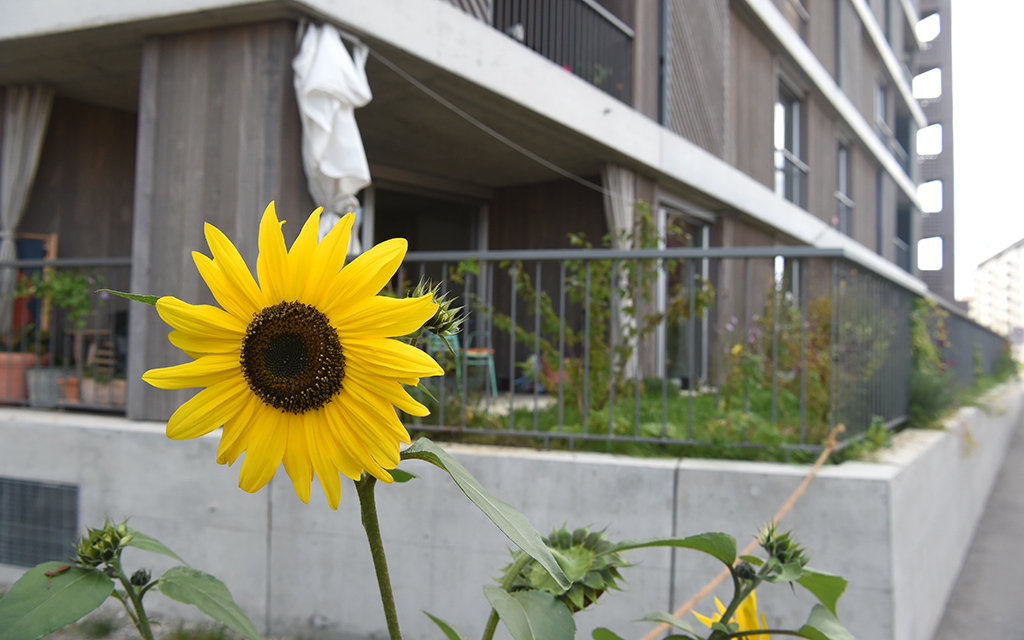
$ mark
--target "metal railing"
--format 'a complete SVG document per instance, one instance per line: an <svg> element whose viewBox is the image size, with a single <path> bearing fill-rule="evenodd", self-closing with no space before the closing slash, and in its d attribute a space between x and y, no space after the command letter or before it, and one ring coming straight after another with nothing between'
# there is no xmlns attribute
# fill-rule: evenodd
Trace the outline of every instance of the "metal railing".
<svg viewBox="0 0 1024 640"><path fill-rule="evenodd" d="M626 104L632 104L633 30L594 0L495 0L493 7L493 26L536 52Z"/></svg>
<svg viewBox="0 0 1024 640"><path fill-rule="evenodd" d="M428 379L420 399L433 409L426 419L407 417L408 428L494 441L525 440L547 446L576 446L587 441L607 449L629 451L628 445L708 445L817 450L833 425L845 424L847 440L865 432L871 424L899 425L906 420L911 357L910 312L916 294L845 258L841 251L804 248L737 248L733 249L578 250L410 253L393 286L403 292L425 276L437 281L470 312L465 327L448 351L439 340L422 343L449 371L443 382ZM971 356L951 355L949 362L963 385L980 369L989 372L1003 341L963 318L951 341Z"/></svg>
<svg viewBox="0 0 1024 640"><path fill-rule="evenodd" d="M0 293L10 304L10 326L0 334L0 404L46 408L84 409L117 412L123 411L125 406L128 301L114 296L96 293L97 289L129 290L130 258L94 259L23 260L0 263L0 280L9 277L14 288Z"/></svg>

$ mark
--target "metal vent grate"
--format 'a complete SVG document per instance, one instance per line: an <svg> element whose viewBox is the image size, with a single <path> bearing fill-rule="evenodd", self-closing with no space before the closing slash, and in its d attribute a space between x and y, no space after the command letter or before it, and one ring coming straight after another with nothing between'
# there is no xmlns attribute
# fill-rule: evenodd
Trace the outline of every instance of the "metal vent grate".
<svg viewBox="0 0 1024 640"><path fill-rule="evenodd" d="M66 559L71 556L73 544L77 538L79 502L79 489L77 485L22 480L0 477L0 563L31 567L45 561Z"/></svg>

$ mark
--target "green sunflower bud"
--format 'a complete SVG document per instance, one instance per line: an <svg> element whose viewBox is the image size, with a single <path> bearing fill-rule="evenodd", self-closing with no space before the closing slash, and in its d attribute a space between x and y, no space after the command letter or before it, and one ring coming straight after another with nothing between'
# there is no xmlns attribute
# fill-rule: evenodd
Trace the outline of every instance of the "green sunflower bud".
<svg viewBox="0 0 1024 640"><path fill-rule="evenodd" d="M121 550L130 542L132 536L125 522L116 525L105 519L104 527L96 529L89 528L86 535L79 539L76 548L79 563L85 566L97 566L101 564L108 563L120 557Z"/></svg>
<svg viewBox="0 0 1024 640"><path fill-rule="evenodd" d="M144 569L140 569L135 571L130 578L130 582L133 586L142 587L149 583L151 576L150 572Z"/></svg>
<svg viewBox="0 0 1024 640"><path fill-rule="evenodd" d="M419 297L430 294L433 302L438 305L438 309L434 316L424 324L423 328L439 336L444 337L456 334L460 331L464 316L460 313L462 307L452 307L454 300L450 298L448 293L440 294L440 284L434 284L428 279L419 281L411 297Z"/></svg>
<svg viewBox="0 0 1024 640"><path fill-rule="evenodd" d="M569 589L562 589L541 565L531 559L525 564L511 583L511 591L529 589L545 591L556 597L574 613L585 608L594 602L608 589L620 589L616 581L622 579L618 569L628 565L614 549L614 545L604 537L604 531L591 532L583 528L570 532L564 527L551 533L545 541L570 581ZM512 568L513 564L505 568L506 573Z"/></svg>
<svg viewBox="0 0 1024 640"><path fill-rule="evenodd" d="M803 548L791 539L791 532L778 533L774 524L769 524L762 529L758 538L758 543L770 557L775 559L782 565L797 565L802 568L808 561Z"/></svg>

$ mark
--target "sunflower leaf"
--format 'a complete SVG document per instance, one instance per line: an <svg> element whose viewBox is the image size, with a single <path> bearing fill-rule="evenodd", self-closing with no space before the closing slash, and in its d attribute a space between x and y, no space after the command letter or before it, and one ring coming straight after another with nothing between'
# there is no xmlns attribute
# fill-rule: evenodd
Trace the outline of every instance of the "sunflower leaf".
<svg viewBox="0 0 1024 640"><path fill-rule="evenodd" d="M845 579L839 576L805 568L803 575L797 582L815 596L832 614L836 616L836 607L838 599L843 593L848 583Z"/></svg>
<svg viewBox="0 0 1024 640"><path fill-rule="evenodd" d="M687 548L704 552L716 558L731 568L736 558L736 543L734 537L725 533L709 532L683 538L657 538L626 541L614 545L613 551L621 551L638 548L664 546Z"/></svg>
<svg viewBox="0 0 1024 640"><path fill-rule="evenodd" d="M68 566L63 563L54 561L41 564L29 570L15 582L0 601L0 637L4 640L34 640L78 620L101 605L114 589L114 582L99 570Z"/></svg>
<svg viewBox="0 0 1024 640"><path fill-rule="evenodd" d="M158 589L166 596L181 603L193 605L212 618L238 633L251 640L260 640L260 636L253 624L234 600L226 586L218 579L210 575L188 567L178 566L167 570L158 580Z"/></svg>
<svg viewBox="0 0 1024 640"><path fill-rule="evenodd" d="M402 459L419 459L434 465L447 472L456 484L471 501L513 542L541 565L564 591L572 585L563 570L555 559L540 533L519 510L489 494L477 480L456 459L427 438L420 438L401 453Z"/></svg>
<svg viewBox="0 0 1024 640"><path fill-rule="evenodd" d="M395 483L404 483L416 478L418 477L414 474L397 468L388 470Z"/></svg>
<svg viewBox="0 0 1024 640"><path fill-rule="evenodd" d="M189 565L185 561L172 550L162 543L155 539L134 529L130 529L131 536L128 545L142 550L162 554L177 560L184 565Z"/></svg>
<svg viewBox="0 0 1024 640"><path fill-rule="evenodd" d="M663 623L685 632L696 638L697 634L685 620L671 614L663 612L651 612L639 620L646 621Z"/></svg>
<svg viewBox="0 0 1024 640"><path fill-rule="evenodd" d="M796 632L802 637L814 640L854 640L854 636L844 628L835 616L825 607L825 606L818 604L813 608L806 623Z"/></svg>
<svg viewBox="0 0 1024 640"><path fill-rule="evenodd" d="M108 289L99 289L96 293L106 293L151 305L155 305L161 296L145 295L134 294Z"/></svg>
<svg viewBox="0 0 1024 640"><path fill-rule="evenodd" d="M483 588L485 595L510 633L514 640L546 640L554 638L574 638L576 629L575 623L568 608L545 591L526 590L509 593L497 586L487 585Z"/></svg>
<svg viewBox="0 0 1024 640"><path fill-rule="evenodd" d="M449 623L434 616L428 612L424 611L423 613L429 617L441 630L444 633L447 640L465 640L465 638L454 629Z"/></svg>

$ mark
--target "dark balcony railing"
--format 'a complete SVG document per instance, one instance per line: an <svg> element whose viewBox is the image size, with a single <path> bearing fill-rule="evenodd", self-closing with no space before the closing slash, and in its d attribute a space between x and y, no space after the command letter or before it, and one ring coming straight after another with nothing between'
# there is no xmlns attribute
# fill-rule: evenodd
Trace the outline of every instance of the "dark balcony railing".
<svg viewBox="0 0 1024 640"><path fill-rule="evenodd" d="M627 104L632 104L633 30L594 0L495 0L493 7L493 26L553 62Z"/></svg>
<svg viewBox="0 0 1024 640"><path fill-rule="evenodd" d="M840 251L803 248L511 251L468 253L410 253L394 287L401 292L425 275L439 281L469 312L466 328L449 350L437 339L422 343L449 371L444 381L424 380L433 393L431 417L407 419L412 430L571 445L589 442L603 450L623 445L710 445L814 450L833 426L844 423L849 438L865 432L871 424L900 425L907 418L911 361L910 322L914 293L843 257ZM1000 337L953 313L946 322L964 343L951 345L947 358L961 382L970 382L978 368L988 372L1003 346Z"/></svg>
<svg viewBox="0 0 1024 640"><path fill-rule="evenodd" d="M11 325L0 337L0 404L52 408L86 409L119 412L124 410L127 383L125 377L126 367L128 300L95 292L99 289L129 290L130 258L105 259L21 260L0 265L0 272L17 274L15 289L2 294L11 302Z"/></svg>

